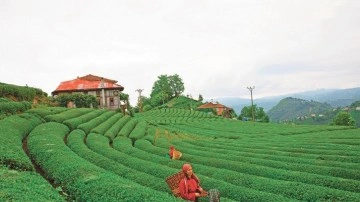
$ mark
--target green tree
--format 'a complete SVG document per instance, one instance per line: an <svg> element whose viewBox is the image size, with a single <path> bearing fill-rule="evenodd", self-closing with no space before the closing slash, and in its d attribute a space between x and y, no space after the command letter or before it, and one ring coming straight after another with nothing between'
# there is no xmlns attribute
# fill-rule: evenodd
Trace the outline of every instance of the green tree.
<svg viewBox="0 0 360 202"><path fill-rule="evenodd" d="M344 111L340 111L335 117L332 123L332 125L347 126L355 126L355 120L351 117L350 113Z"/></svg>
<svg viewBox="0 0 360 202"><path fill-rule="evenodd" d="M183 91L184 93L184 84L182 80L178 74L173 74L175 75L170 75L168 78L170 87L172 92L171 93L171 97L178 97Z"/></svg>
<svg viewBox="0 0 360 202"><path fill-rule="evenodd" d="M157 106L161 105L165 103L165 93L159 92L159 93L152 96L150 100L151 101L151 105L153 106Z"/></svg>
<svg viewBox="0 0 360 202"><path fill-rule="evenodd" d="M145 96L141 96L141 98L143 106L148 105L152 104L151 103L151 102L150 98Z"/></svg>
<svg viewBox="0 0 360 202"><path fill-rule="evenodd" d="M199 96L198 101L201 101L199 102L203 101L203 97L200 93Z"/></svg>
<svg viewBox="0 0 360 202"><path fill-rule="evenodd" d="M179 96L184 90L184 84L179 76L180 75L174 74L176 75L169 75L171 76L166 75L162 75L158 76L158 80L154 82L150 96L151 101L151 105L155 107L163 104L167 102L173 98Z"/></svg>
<svg viewBox="0 0 360 202"><path fill-rule="evenodd" d="M119 96L120 96L120 100L122 100L128 102L129 100L129 95L125 93L121 92Z"/></svg>
<svg viewBox="0 0 360 202"><path fill-rule="evenodd" d="M255 120L259 122L269 122L269 118L264 111L263 107L257 107L256 103L253 107L254 107L254 112ZM252 120L252 106L247 106L243 107L239 116L238 117L239 120L248 119Z"/></svg>
<svg viewBox="0 0 360 202"><path fill-rule="evenodd" d="M154 86L153 84L151 95L150 93L151 98L162 93L164 93L170 95L172 94L170 86L169 79L167 75L160 75L159 77L158 75L158 80L154 82Z"/></svg>
<svg viewBox="0 0 360 202"><path fill-rule="evenodd" d="M143 110L144 112L149 110L153 108L151 105L151 102L150 98L149 98L145 96L141 96L142 103L143 107Z"/></svg>

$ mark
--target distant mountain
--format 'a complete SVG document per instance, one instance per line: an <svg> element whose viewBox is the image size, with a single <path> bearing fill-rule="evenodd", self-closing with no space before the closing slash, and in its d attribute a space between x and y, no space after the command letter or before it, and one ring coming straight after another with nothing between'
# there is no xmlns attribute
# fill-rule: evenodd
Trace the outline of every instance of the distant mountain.
<svg viewBox="0 0 360 202"><path fill-rule="evenodd" d="M355 88L343 89L321 89L313 91L308 91L278 96L267 97L256 99L254 99L254 104L260 107L263 107L266 112L267 112L273 107L279 103L279 101L287 97L297 98L311 101L311 100L330 104L333 108L347 106L356 101L360 100L360 87ZM205 99L205 101L218 101L218 102L234 109L237 114L239 114L241 110L244 106L248 106L252 104L250 99L234 97L220 97L215 99Z"/></svg>
<svg viewBox="0 0 360 202"><path fill-rule="evenodd" d="M323 114L327 113L333 109L333 108L330 104L318 102L316 101L310 101L296 98L288 97L283 99L279 102L279 103L270 110L269 110L267 114L269 117L271 122L288 121L292 121L292 122L297 119L301 119L310 118L313 113L314 117L320 115L318 114Z"/></svg>
<svg viewBox="0 0 360 202"><path fill-rule="evenodd" d="M315 100L321 102L325 102L329 104L334 107L341 107L348 106L352 103L356 101L360 100L360 87L358 88L342 89L322 90L312 91L294 94L293 97L296 97L308 100Z"/></svg>

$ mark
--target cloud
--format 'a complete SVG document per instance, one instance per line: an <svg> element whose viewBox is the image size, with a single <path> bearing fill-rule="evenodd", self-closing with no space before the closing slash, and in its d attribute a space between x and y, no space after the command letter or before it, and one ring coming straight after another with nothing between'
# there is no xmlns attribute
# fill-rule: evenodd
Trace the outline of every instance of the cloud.
<svg viewBox="0 0 360 202"><path fill-rule="evenodd" d="M358 86L360 42L359 35L360 11L360 2L348 0L290 1L237 1L233 0L215 1L169 1L158 0L150 2L144 1L56 1L0 1L0 54L1 82L23 85L27 84L44 89L47 93L53 91L61 81L69 80L88 74L94 74L117 80L125 87L125 92L130 94L132 101L137 99L136 88L144 89L143 95L149 95L153 84L161 74L179 74L185 84L185 94L191 94L196 98L200 93L205 97L231 96L248 97L247 86L255 86L255 96L261 96L308 90L315 88L342 88Z"/></svg>

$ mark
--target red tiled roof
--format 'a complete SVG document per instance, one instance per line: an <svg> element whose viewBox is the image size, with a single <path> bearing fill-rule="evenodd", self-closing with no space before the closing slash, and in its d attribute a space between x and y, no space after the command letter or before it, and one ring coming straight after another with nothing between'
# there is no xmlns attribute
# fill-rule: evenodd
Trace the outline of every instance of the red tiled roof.
<svg viewBox="0 0 360 202"><path fill-rule="evenodd" d="M118 81L103 78L99 77L90 74L88 75L83 77L79 77L76 79L68 81L61 82L60 84L55 91L52 92L53 94L57 92L66 91L82 91L86 90L103 89L101 88L108 89L117 89L121 91L125 88L124 87L118 84L115 83Z"/></svg>
<svg viewBox="0 0 360 202"><path fill-rule="evenodd" d="M215 104L211 102L207 103L206 103L198 107L199 109L214 108L229 108L223 105L218 103L216 104Z"/></svg>
<svg viewBox="0 0 360 202"><path fill-rule="evenodd" d="M217 103L215 104L211 102L208 103L206 103L198 107L198 109L208 109L208 108L212 109L216 109L217 116L218 115L222 115L225 110L230 110L231 112L232 108L227 107L224 105Z"/></svg>
<svg viewBox="0 0 360 202"><path fill-rule="evenodd" d="M91 81L99 81L103 80L110 83L113 83L114 84L118 82L115 80L113 80L97 76L90 74L87 75L82 77L77 77L80 79Z"/></svg>

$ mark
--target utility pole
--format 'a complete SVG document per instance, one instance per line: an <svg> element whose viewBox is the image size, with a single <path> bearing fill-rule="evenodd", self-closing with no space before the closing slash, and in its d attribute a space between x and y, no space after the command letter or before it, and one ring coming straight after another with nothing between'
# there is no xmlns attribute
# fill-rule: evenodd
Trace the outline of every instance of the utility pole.
<svg viewBox="0 0 360 202"><path fill-rule="evenodd" d="M251 101L252 113L252 117L254 124L255 122L254 110L253 103L253 93L252 92L254 88L255 90L255 86L251 87L247 87L249 90L251 94Z"/></svg>
<svg viewBox="0 0 360 202"><path fill-rule="evenodd" d="M140 112L142 112L143 111L142 106L142 100L141 96L142 98L141 94L143 90L144 89L136 89L138 90L134 90L139 93L138 100L139 113Z"/></svg>

